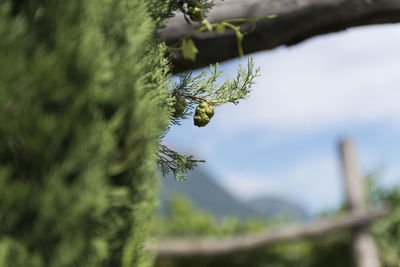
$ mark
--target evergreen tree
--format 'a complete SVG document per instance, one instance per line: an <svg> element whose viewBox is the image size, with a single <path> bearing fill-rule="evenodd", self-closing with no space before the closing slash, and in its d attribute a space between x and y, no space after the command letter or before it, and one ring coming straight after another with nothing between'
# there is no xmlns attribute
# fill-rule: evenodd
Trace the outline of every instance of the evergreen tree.
<svg viewBox="0 0 400 267"><path fill-rule="evenodd" d="M171 85L169 79L169 63L165 45L156 42L156 29L178 8L189 18L193 17L193 7L184 1L151 0L147 2L138 0L68 1L40 0L5 0L0 3L0 244L0 267L53 266L149 266L152 258L143 249L147 235L149 219L156 203L159 178L155 163L165 172L173 171L177 178L182 178L186 170L194 167L197 161L190 156L183 156L158 143L171 126L196 113L203 121L211 118L210 108L228 102L236 102L247 95L254 76L252 66L239 72L237 79L225 83L219 87L214 83L220 73L214 68L209 76L204 73L196 77L184 73L179 84ZM189 103L178 116L175 98L179 96ZM206 12L210 6L209 1L201 0L197 8ZM198 111L196 105L202 105L203 109Z"/></svg>

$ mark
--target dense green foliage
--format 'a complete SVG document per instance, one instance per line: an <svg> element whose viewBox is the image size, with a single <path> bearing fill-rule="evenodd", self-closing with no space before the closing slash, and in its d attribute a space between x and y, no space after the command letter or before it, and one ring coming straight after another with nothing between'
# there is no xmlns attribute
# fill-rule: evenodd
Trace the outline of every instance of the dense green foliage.
<svg viewBox="0 0 400 267"><path fill-rule="evenodd" d="M305 267L318 267L322 266L331 267L353 267L352 261L350 232L343 231L312 239L306 239L290 242L284 242L264 247L257 250L219 256L192 258L188 257L176 258L158 258L155 267L178 267L182 266L205 267L221 266L290 267L294 266ZM197 209L189 203L188 199L177 196L170 200L168 218L159 218L154 222L158 231L153 234L160 237L219 237L237 235L251 232L264 231L281 226L285 221L280 219L264 220L255 218L247 221L241 221L236 218L231 217L220 220L208 213ZM379 220L372 225L371 230L377 242L383 267L400 267L400 187L389 189L384 189L376 185L376 183L370 183L370 193L371 205L380 205L385 204L393 207L393 212L388 216ZM342 213L340 211L330 212L330 216L334 216L334 213Z"/></svg>
<svg viewBox="0 0 400 267"><path fill-rule="evenodd" d="M157 196L158 176L154 166L156 158L155 149L168 121L167 89L168 67L164 54L164 48L154 42L155 23L151 18L143 1L132 0L108 1L2 1L0 7L0 188L0 266L143 266L150 258L145 256L141 248L146 236L147 224Z"/></svg>

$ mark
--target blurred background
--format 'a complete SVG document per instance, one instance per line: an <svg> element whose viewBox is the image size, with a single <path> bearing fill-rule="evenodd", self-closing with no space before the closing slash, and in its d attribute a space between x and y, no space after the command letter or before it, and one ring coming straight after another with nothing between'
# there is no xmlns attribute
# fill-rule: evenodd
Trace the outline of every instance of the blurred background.
<svg viewBox="0 0 400 267"><path fill-rule="evenodd" d="M338 208L343 200L343 192L337 145L339 138L350 136L357 141L362 169L364 173L381 170L380 183L387 187L400 182L400 104L400 72L400 25L386 25L354 28L343 32L319 36L292 47L281 47L275 50L253 54L255 64L262 69L249 99L237 105L226 105L217 109L210 124L203 128L194 127L191 120L184 121L182 127L174 127L163 141L175 149L206 160L200 167L211 179L239 200L245 202L269 196L298 204L312 216L323 211ZM220 64L226 76L234 77L238 64L246 65L247 57Z"/></svg>
<svg viewBox="0 0 400 267"><path fill-rule="evenodd" d="M160 218L157 222L159 234L166 236L196 237L218 237L279 228L290 222L306 222L343 212L344 188L338 148L340 138L349 137L356 141L361 170L366 177L371 207L385 203L396 207L400 202L400 105L400 73L400 25L384 25L354 28L342 32L319 36L292 47L285 47L253 54L255 64L262 69L249 99L236 106L229 105L216 109L215 115L208 126L203 128L194 127L191 120L184 121L182 127L174 127L164 140L165 144L178 151L193 155L207 162L188 174L188 179L180 184L171 177L164 177L161 193ZM242 255L209 259L158 259L156 266L352 266L350 232L342 231L332 235L325 235L320 238L303 240L270 246ZM374 224L371 230L377 241L383 266L400 266L400 211L397 207L390 216ZM234 77L239 64L246 65L247 57L221 63L226 77Z"/></svg>

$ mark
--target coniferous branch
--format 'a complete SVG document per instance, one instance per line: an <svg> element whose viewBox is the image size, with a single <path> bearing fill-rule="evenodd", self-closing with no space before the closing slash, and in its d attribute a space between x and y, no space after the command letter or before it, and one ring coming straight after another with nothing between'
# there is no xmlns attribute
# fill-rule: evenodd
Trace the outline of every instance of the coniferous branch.
<svg viewBox="0 0 400 267"><path fill-rule="evenodd" d="M197 165L197 164L201 162L206 162L203 160L198 160L194 159L194 156L181 154L171 149L164 145L160 144L158 147L157 156L158 154L157 166L161 172L164 177L171 172L174 176L174 180L181 181L185 180L187 172L194 169Z"/></svg>
<svg viewBox="0 0 400 267"><path fill-rule="evenodd" d="M160 139L160 143L173 125L180 125L182 120L194 117L194 125L201 127L206 125L214 114L213 107L228 103L238 104L241 99L246 99L249 95L251 86L254 84L254 78L258 75L259 69L254 67L253 59L248 59L247 68L240 67L234 79L228 79L222 84L217 81L223 75L217 63L215 66L210 66L209 70L203 70L198 75L194 75L190 72L184 73L179 75L179 82L175 83L174 88L169 99L170 121ZM205 25L197 31L202 31L207 29L211 31L215 28L217 32L222 33L225 28L230 28L237 32L239 52L241 50L241 39L245 33L240 33L240 27L230 23L242 23L248 21L254 24L255 19L238 19L227 22L223 22L215 24L208 23L205 19L205 14L207 10L213 6L212 1L206 0L180 0L171 2L173 9L178 9L183 13L186 21L190 24L191 21L200 22ZM183 155L170 149L166 146L160 144L157 151L158 160L157 165L164 176L169 173L173 173L175 179L181 181L185 178L187 171L191 170L196 167L198 162L203 162L205 161L193 159L193 156ZM170 50L180 50L190 58L195 59L196 49L191 39L188 38L182 41L180 48L169 47Z"/></svg>
<svg viewBox="0 0 400 267"><path fill-rule="evenodd" d="M235 79L227 79L222 85L218 86L217 79L221 76L222 72L219 68L219 65L211 66L208 76L206 70L202 71L199 75L193 77L191 73L185 73L180 76L180 83L175 88L172 94L179 94L188 98L192 101L198 102L206 101L215 106L219 106L228 102L238 104L240 99L245 99L248 97L251 90L251 86L255 83L254 79L258 76L259 68L255 68L251 57L248 61L247 68L244 68L240 65Z"/></svg>
<svg viewBox="0 0 400 267"><path fill-rule="evenodd" d="M199 101L203 101L211 103L217 102L216 101L193 95L190 95L182 93L176 91L171 94L173 95L178 95L182 96L186 98L188 98Z"/></svg>
<svg viewBox="0 0 400 267"><path fill-rule="evenodd" d="M185 97L187 100L187 105L183 113L180 117L176 118L171 115L171 121L166 131L167 132L172 125L180 125L182 120L188 119L193 117L194 111L197 105L202 102L206 102L213 106L219 106L226 103L231 103L238 104L240 100L246 99L251 91L251 86L255 83L254 79L259 75L259 68L254 68L254 63L252 58L249 58L247 68L240 66L235 78L233 79L227 79L222 85L218 84L218 80L222 75L223 71L220 69L218 64L200 72L199 74L195 75L191 72L186 72L178 75L179 81L175 83L174 88L171 93L171 95L179 95ZM173 103L170 106L172 115L173 110Z"/></svg>
<svg viewBox="0 0 400 267"><path fill-rule="evenodd" d="M205 102L212 106L219 106L226 103L231 103L238 104L240 100L245 99L249 96L251 86L254 84L254 79L258 74L258 68L254 68L253 60L250 58L248 61L247 68L240 67L234 79L228 79L220 86L217 79L223 74L218 65L210 67L209 71L205 70L201 71L198 75L194 75L190 72L179 75L179 82L175 83L174 89L172 91L169 105L170 107L170 122L160 140L164 137L173 125L180 125L182 120L192 118L195 113L196 107ZM159 145L157 153L158 157L157 165L164 176L169 173L173 173L175 179L180 181L184 180L187 171L192 170L200 162L205 161L193 159L193 156L183 155L170 149L164 145ZM185 104L184 110L180 113L178 117L174 117L176 99L173 96L179 96L184 98Z"/></svg>

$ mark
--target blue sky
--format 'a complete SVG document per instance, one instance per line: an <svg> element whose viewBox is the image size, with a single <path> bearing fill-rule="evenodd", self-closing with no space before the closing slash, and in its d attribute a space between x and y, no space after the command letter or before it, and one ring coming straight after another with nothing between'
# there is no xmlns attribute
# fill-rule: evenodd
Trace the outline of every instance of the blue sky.
<svg viewBox="0 0 400 267"><path fill-rule="evenodd" d="M207 127L199 128L194 126L192 120L185 121L182 126L173 128L163 141L179 151L193 154L207 161L205 166L218 182L240 199L245 200L264 195L282 196L303 205L313 214L338 207L343 199L343 192L337 145L340 138L349 136L357 142L361 167L364 173L383 167L381 183L387 186L400 183L400 25L382 25L356 28L341 32L317 37L292 47L282 47L274 50L252 54L255 64L262 69L250 98L236 106L229 104L216 109L215 115ZM246 65L247 57L220 64L227 76L233 77L239 64Z"/></svg>

